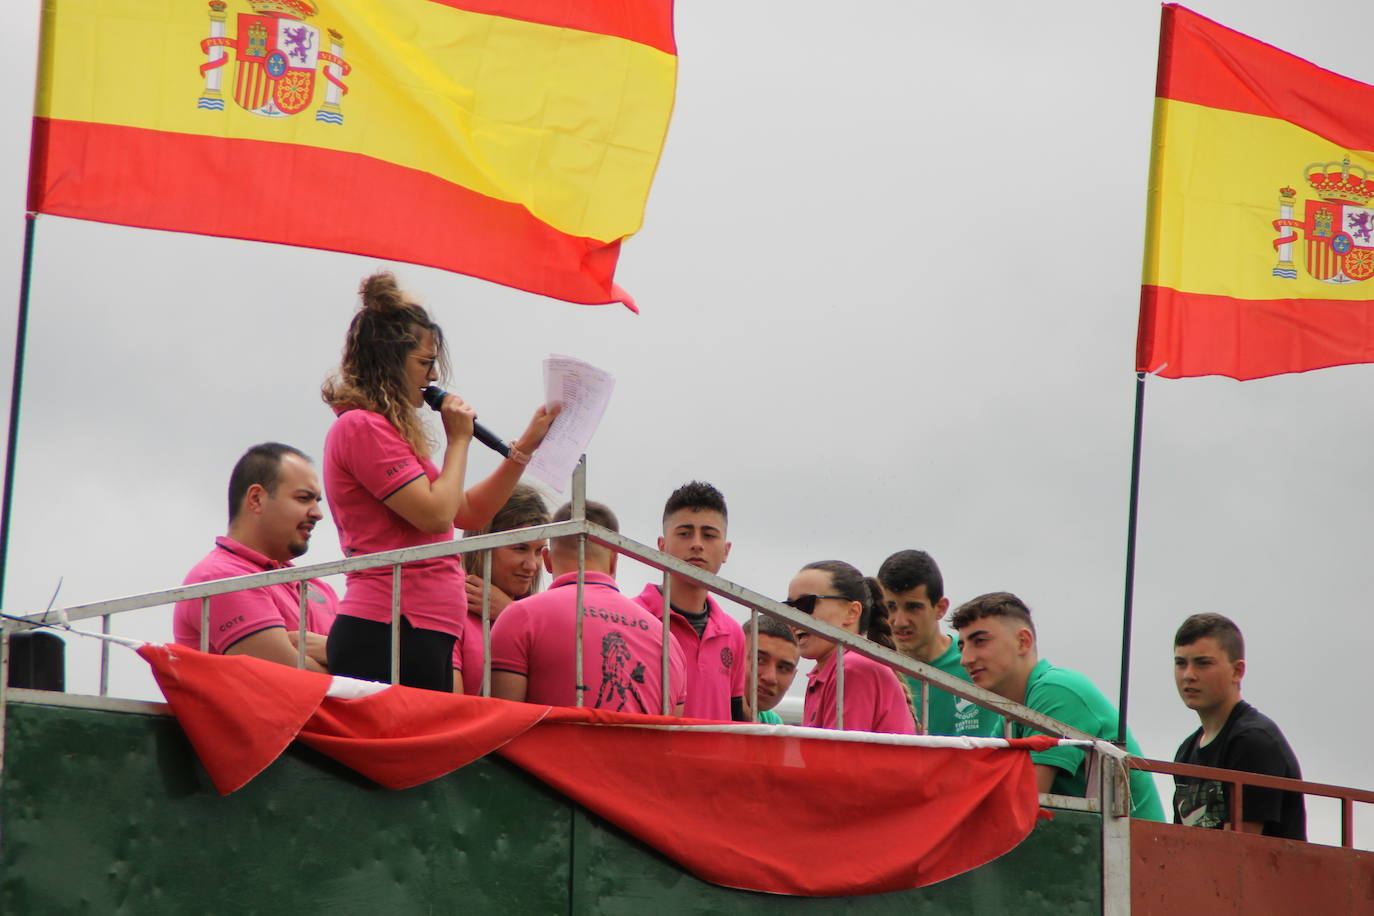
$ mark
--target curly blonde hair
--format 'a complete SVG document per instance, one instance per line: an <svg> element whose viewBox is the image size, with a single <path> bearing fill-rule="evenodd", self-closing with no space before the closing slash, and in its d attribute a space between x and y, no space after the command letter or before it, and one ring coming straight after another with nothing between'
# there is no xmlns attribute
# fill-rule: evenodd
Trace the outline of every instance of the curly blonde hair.
<svg viewBox="0 0 1374 916"><path fill-rule="evenodd" d="M386 418L420 457L429 458L432 447L416 409L411 406L405 382L406 360L427 331L434 339L440 378L446 377L450 368L443 332L423 308L400 289L392 272L379 272L364 279L360 286L361 305L349 325L338 370L325 380L321 390L322 400L332 408L358 408L372 411Z"/></svg>

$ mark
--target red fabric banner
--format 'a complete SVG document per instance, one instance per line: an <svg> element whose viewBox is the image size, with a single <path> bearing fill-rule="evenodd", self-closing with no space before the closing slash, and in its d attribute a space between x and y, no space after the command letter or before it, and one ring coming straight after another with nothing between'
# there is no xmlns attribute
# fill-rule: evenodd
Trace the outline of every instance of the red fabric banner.
<svg viewBox="0 0 1374 916"><path fill-rule="evenodd" d="M879 893L925 886L978 867L1010 851L1030 833L1039 809L1033 768L1026 750L930 748L711 731L599 728L560 723L552 716L499 750L500 754L705 880L725 886L779 894L833 896Z"/></svg>
<svg viewBox="0 0 1374 916"><path fill-rule="evenodd" d="M513 703L394 686L354 700L325 696L332 679L243 656L212 656L178 646L148 646L140 649L220 792L237 790L278 756L293 737L389 788L405 788L446 774L493 750L706 881L752 891L811 896L870 894L919 887L971 870L1009 851L1029 834L1038 813L1038 796L1028 751L1054 742L1041 736L1015 741L1012 748L950 749L741 733L719 723Z"/></svg>

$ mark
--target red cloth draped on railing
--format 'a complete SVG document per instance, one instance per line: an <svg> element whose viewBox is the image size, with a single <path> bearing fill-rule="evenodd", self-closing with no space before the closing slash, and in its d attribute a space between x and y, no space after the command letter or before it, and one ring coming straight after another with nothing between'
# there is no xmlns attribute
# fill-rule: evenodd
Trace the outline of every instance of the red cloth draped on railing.
<svg viewBox="0 0 1374 916"><path fill-rule="evenodd" d="M1047 738L1024 739L1011 748L933 748L741 733L708 722L533 705L392 686L352 700L329 696L331 677L242 656L215 656L178 646L147 646L140 650L220 793L234 792L269 765L295 739L390 788L406 788L444 775L494 751L705 880L726 886L782 894L836 897L921 887L977 867L1014 848L1032 830L1039 806L1028 750L1053 742Z"/></svg>

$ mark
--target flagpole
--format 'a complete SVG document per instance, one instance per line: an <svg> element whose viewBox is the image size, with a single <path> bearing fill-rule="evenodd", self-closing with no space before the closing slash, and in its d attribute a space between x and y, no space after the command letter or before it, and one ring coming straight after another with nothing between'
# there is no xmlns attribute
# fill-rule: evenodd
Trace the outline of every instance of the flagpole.
<svg viewBox="0 0 1374 916"><path fill-rule="evenodd" d="M0 606L3 606L6 577L11 516L24 363L32 258L36 220L36 213L30 212L25 215L25 234L15 346L3 486L3 500L0 504Z"/></svg>
<svg viewBox="0 0 1374 916"><path fill-rule="evenodd" d="M1144 398L1146 373L1140 370L1136 375L1135 407L1128 516L1122 637L1122 646L1118 727L1116 743L1123 749L1126 745L1130 658L1134 589L1135 561L1142 440Z"/></svg>

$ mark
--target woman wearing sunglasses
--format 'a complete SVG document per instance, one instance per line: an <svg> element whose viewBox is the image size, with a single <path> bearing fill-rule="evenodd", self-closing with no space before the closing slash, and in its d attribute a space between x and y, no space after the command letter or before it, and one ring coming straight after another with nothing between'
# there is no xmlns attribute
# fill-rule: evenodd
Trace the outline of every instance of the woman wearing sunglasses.
<svg viewBox="0 0 1374 916"><path fill-rule="evenodd" d="M808 564L790 582L786 605L853 633L883 642L881 635L886 623L876 582L867 579L852 565L839 561L822 561ZM853 651L844 653L844 729L904 734L915 734L915 724L908 693L891 669ZM837 728L837 655L835 642L798 630L800 655L817 661L809 675L804 707L803 725L828 728ZM890 635L884 644L891 646Z"/></svg>

